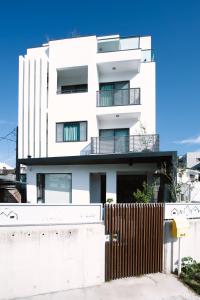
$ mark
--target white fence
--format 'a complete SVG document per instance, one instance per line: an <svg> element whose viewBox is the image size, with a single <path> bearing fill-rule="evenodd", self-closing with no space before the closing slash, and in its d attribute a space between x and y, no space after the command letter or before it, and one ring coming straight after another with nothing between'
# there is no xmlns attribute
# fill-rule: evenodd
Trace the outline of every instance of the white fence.
<svg viewBox="0 0 200 300"><path fill-rule="evenodd" d="M0 204L0 226L4 226L31 225L42 225L65 224L85 224L98 223L102 221L102 204L78 205L63 205L31 204Z"/></svg>
<svg viewBox="0 0 200 300"><path fill-rule="evenodd" d="M165 220L169 219L169 220L174 218L177 216L182 216L191 219L200 219L200 203L195 204L193 203L166 203L165 205L165 209L164 218Z"/></svg>

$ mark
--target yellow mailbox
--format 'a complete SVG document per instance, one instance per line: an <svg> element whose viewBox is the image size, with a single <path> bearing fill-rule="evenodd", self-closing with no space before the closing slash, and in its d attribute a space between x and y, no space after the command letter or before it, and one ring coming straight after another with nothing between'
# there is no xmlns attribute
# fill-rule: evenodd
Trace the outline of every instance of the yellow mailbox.
<svg viewBox="0 0 200 300"><path fill-rule="evenodd" d="M173 219L172 228L172 236L175 238L185 237L188 236L189 232L189 222L187 218L181 217L177 217Z"/></svg>

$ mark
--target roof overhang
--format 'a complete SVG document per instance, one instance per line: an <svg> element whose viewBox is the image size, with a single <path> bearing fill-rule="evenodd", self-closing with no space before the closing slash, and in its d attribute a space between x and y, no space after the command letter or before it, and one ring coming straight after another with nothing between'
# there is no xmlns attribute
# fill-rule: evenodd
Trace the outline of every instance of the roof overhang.
<svg viewBox="0 0 200 300"><path fill-rule="evenodd" d="M158 152L140 152L136 153L118 154L91 155L73 156L52 157L38 158L33 158L19 159L18 162L25 165L29 166L54 165L81 165L104 164L122 164L145 163L160 163L164 162L173 163L177 157L177 151L171 151L167 152L163 151Z"/></svg>

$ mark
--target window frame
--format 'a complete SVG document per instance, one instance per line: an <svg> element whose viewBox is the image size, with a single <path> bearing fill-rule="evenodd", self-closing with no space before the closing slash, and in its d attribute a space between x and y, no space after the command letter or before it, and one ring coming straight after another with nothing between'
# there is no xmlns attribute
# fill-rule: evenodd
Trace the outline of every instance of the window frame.
<svg viewBox="0 0 200 300"><path fill-rule="evenodd" d="M67 204L65 205L72 204L72 173L61 173L57 172L55 173L51 172L48 172L44 173L36 173L36 178L37 190L37 205L38 203L41 204L46 204L45 199L45 175L71 175L71 184L70 189L71 187L70 196L70 201L69 203L65 203ZM41 201L38 201L39 199L38 195L39 193L39 183L41 184L41 193L42 197L40 197ZM39 182L39 177L40 179L41 177L41 182Z"/></svg>
<svg viewBox="0 0 200 300"><path fill-rule="evenodd" d="M128 136L130 136L130 128L107 128L105 129L99 129L99 138L100 136L100 132L110 130L112 130L114 134L113 137L115 137L115 132L118 130L127 130L128 132Z"/></svg>
<svg viewBox="0 0 200 300"><path fill-rule="evenodd" d="M114 87L113 91L114 90L122 90L120 89L116 89L115 86L116 84L121 83L128 83L128 88L124 90L130 90L130 80L123 80L125 81L120 81L106 82L100 82L99 85L99 91L101 91L101 87L108 85L113 85Z"/></svg>
<svg viewBox="0 0 200 300"><path fill-rule="evenodd" d="M61 122L56 122L55 131L55 139L56 143L69 143L73 142L71 143L87 142L88 140L88 121L84 120L85 121L77 121ZM69 141L65 141L64 138L64 125L67 124L76 124L78 123L86 123L86 139L84 140ZM57 138L57 124L63 124L62 140L63 141L58 141Z"/></svg>
<svg viewBox="0 0 200 300"><path fill-rule="evenodd" d="M70 94L83 93L87 93L88 91L88 85L87 83L85 84L80 84L66 85L62 85L61 88L60 94ZM76 91L75 87L79 87L81 86L85 86L86 89L85 90L77 89ZM71 90L65 91L61 90L66 87L71 87Z"/></svg>

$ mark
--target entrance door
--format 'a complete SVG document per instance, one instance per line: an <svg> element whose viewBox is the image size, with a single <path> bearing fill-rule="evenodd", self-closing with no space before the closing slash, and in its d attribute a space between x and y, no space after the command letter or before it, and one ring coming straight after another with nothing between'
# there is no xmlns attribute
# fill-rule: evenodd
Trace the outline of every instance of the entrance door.
<svg viewBox="0 0 200 300"><path fill-rule="evenodd" d="M98 173L90 173L90 203L100 203L104 204L106 201L106 174Z"/></svg>
<svg viewBox="0 0 200 300"><path fill-rule="evenodd" d="M138 175L127 174L123 175L117 175L117 203L133 203L133 192L136 192L137 189L142 189L143 182L145 182L147 181L147 177L144 175Z"/></svg>
<svg viewBox="0 0 200 300"><path fill-rule="evenodd" d="M105 277L106 281L114 279L141 275L159 272L162 272L163 268L163 221L164 205L156 203L157 204L113 204L105 204L105 232L109 237L105 244Z"/></svg>

